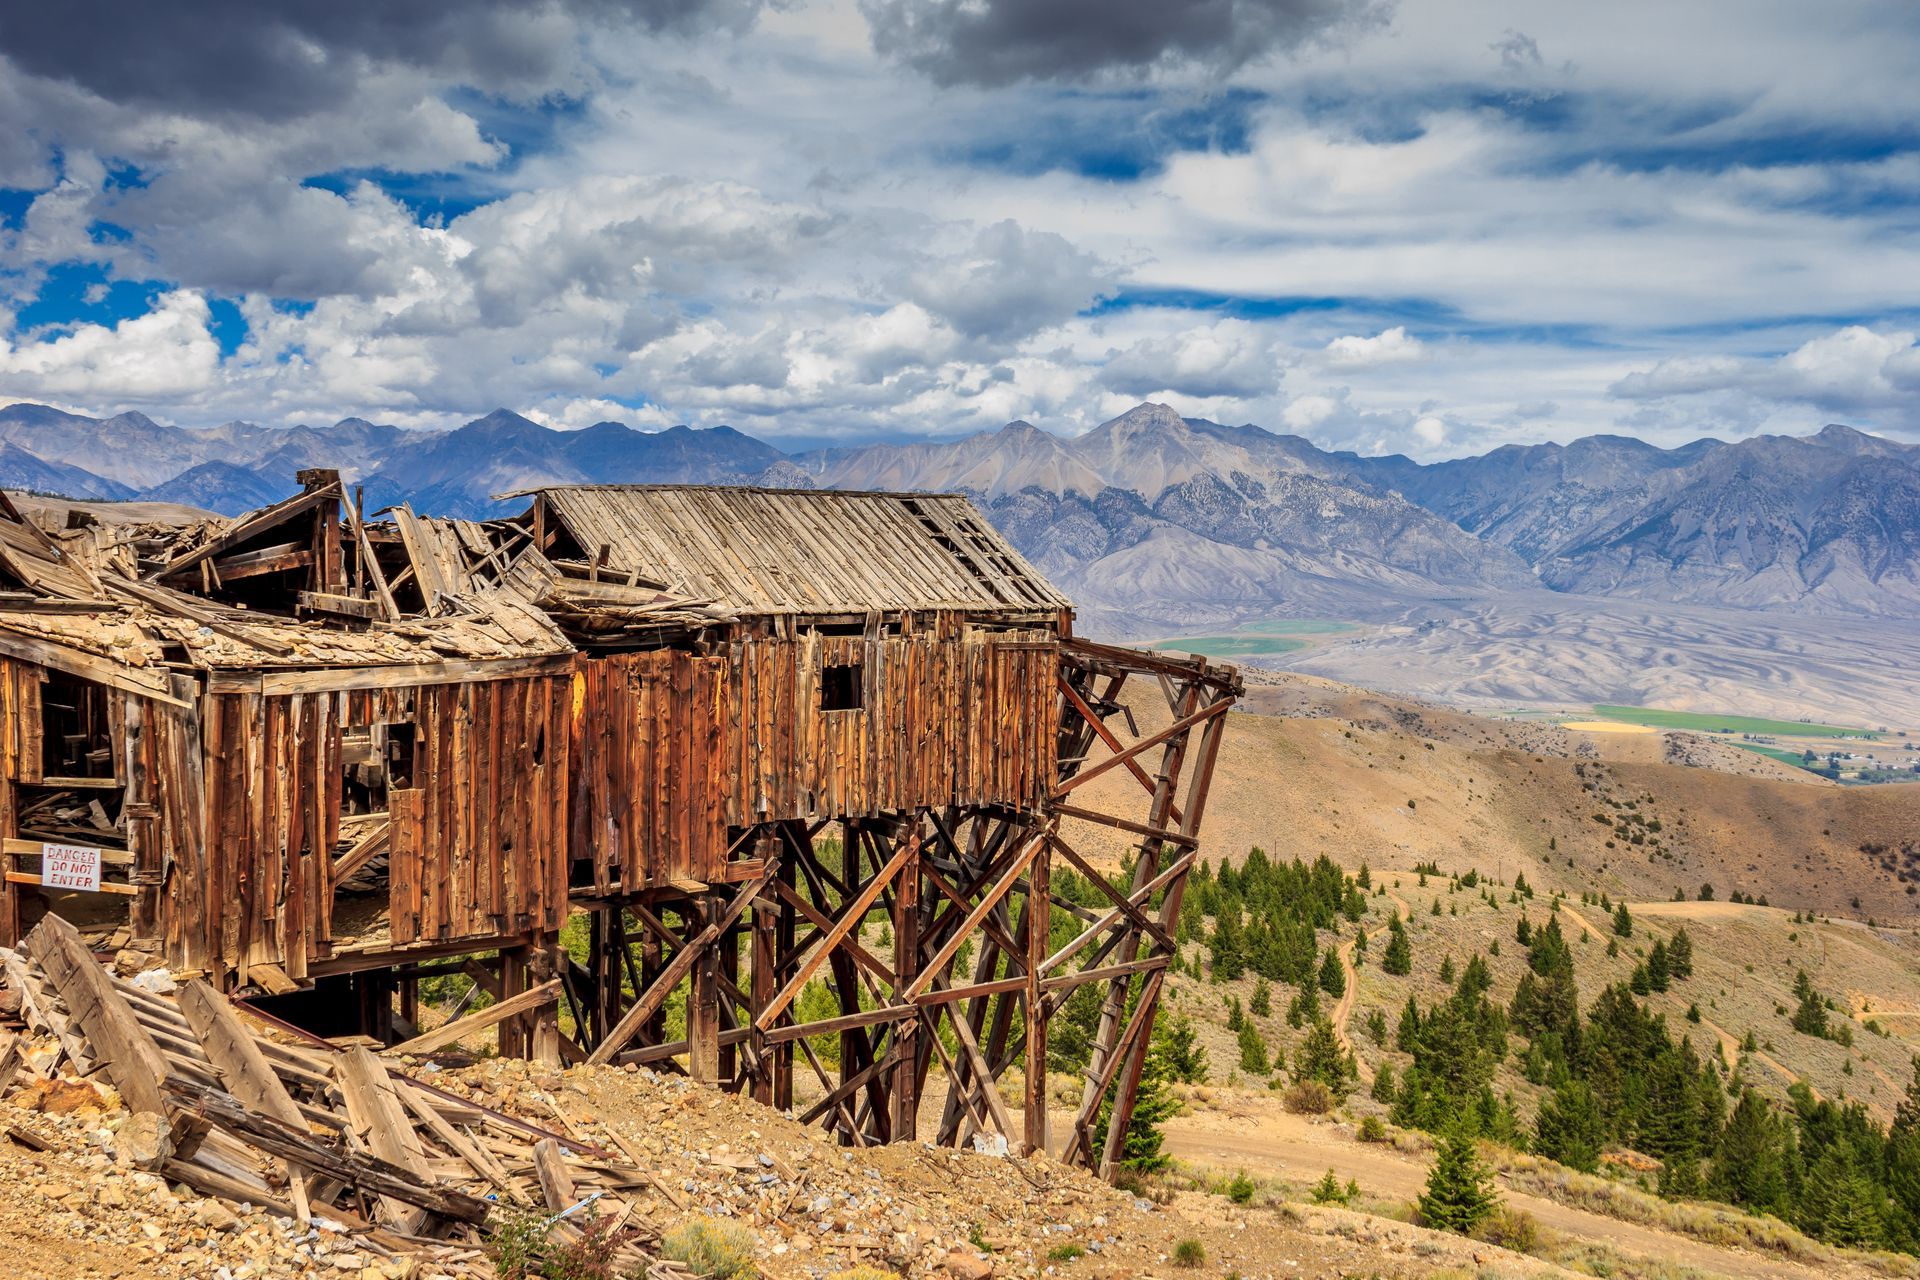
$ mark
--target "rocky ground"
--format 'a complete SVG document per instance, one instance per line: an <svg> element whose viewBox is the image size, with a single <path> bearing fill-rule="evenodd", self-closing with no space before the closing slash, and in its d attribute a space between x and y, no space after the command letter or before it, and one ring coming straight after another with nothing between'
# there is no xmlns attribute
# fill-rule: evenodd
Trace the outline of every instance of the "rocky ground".
<svg viewBox="0 0 1920 1280"><path fill-rule="evenodd" d="M1277 1204L1242 1206L1203 1191L1158 1189L1146 1199L1050 1161L907 1144L855 1151L764 1107L672 1077L612 1068L549 1069L510 1060L432 1073L436 1085L638 1159L657 1181L622 1227L649 1241L695 1214L733 1220L754 1232L754 1267L770 1280L817 1280L863 1265L905 1277L968 1280L1008 1277L1121 1280L1160 1276L1424 1276L1452 1267L1517 1276L1558 1272L1534 1259L1365 1213ZM130 1118L111 1089L82 1080L41 1081L23 1073L0 1106L0 1275L33 1280L253 1280L332 1275L368 1280L435 1280L444 1265L377 1256L324 1224L303 1232L289 1219L203 1197L128 1166L122 1150ZM1204 1261L1186 1268L1172 1262L1176 1248L1196 1241Z"/></svg>

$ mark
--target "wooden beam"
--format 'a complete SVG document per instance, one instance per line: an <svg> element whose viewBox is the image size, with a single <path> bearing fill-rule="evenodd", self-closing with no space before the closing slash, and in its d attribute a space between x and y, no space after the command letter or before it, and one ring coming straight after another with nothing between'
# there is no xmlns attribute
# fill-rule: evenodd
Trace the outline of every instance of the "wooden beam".
<svg viewBox="0 0 1920 1280"><path fill-rule="evenodd" d="M554 1001L562 986L562 981L556 978L428 1032L382 1050L383 1055L426 1054L454 1043L473 1033L511 1017L522 1015Z"/></svg>
<svg viewBox="0 0 1920 1280"><path fill-rule="evenodd" d="M700 951L714 942L722 931L737 921L765 885L768 878L764 873L743 886L729 902L726 909L685 946L627 1011L620 1021L588 1056L587 1063L597 1065L610 1061L652 1016L692 967Z"/></svg>
<svg viewBox="0 0 1920 1280"><path fill-rule="evenodd" d="M921 974L907 988L903 995L908 1000L917 999L938 977L979 923L1000 901L1025 871L1028 864L1045 844L1047 834L1043 831L1032 836L998 881L955 929L951 937L923 967Z"/></svg>
<svg viewBox="0 0 1920 1280"><path fill-rule="evenodd" d="M346 1050L335 1062L334 1073L342 1093L353 1130L380 1160L401 1170L425 1187L433 1181L426 1169L424 1153L396 1093L386 1066L364 1047ZM381 1199L381 1217L390 1225L407 1234L418 1234L425 1223L425 1213L414 1201L384 1191Z"/></svg>
<svg viewBox="0 0 1920 1280"><path fill-rule="evenodd" d="M89 951L72 925L57 915L48 915L34 929L25 946L52 982L67 1007L68 1015L93 1054L105 1067L131 1111L168 1114L165 1083L171 1072L164 1055Z"/></svg>
<svg viewBox="0 0 1920 1280"><path fill-rule="evenodd" d="M1222 699L1174 722L1158 732L1135 743L1124 750L1075 775L1054 788L1053 796L1056 800L1101 776L1111 769L1132 760L1141 753L1168 741L1201 723L1225 712L1232 704L1232 699Z"/></svg>
<svg viewBox="0 0 1920 1280"><path fill-rule="evenodd" d="M793 1001L819 966L850 932L858 928L882 890L909 858L909 848L903 845L880 871L871 879L852 905L844 910L840 919L822 939L772 1001L754 1020L754 1026L765 1032Z"/></svg>

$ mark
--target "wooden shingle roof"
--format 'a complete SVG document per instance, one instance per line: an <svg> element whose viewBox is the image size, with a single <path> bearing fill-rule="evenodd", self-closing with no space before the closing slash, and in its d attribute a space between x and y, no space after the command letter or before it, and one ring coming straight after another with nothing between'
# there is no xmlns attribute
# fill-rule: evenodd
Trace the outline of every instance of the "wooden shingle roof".
<svg viewBox="0 0 1920 1280"><path fill-rule="evenodd" d="M1008 544L963 495L772 489L707 486L557 486L538 490L550 515L570 533L589 559L602 559L609 576L634 575L663 585L682 597L713 602L742 614L830 615L900 610L955 610L1028 613L1071 608L1070 603Z"/></svg>

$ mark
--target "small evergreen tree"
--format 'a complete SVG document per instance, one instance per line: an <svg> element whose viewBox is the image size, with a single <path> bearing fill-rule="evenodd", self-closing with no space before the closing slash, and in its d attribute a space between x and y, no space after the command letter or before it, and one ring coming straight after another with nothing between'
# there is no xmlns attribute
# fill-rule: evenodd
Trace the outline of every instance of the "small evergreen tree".
<svg viewBox="0 0 1920 1280"><path fill-rule="evenodd" d="M1569 1079L1555 1090L1542 1104L1537 1117L1534 1149L1542 1155L1583 1172L1594 1173L1605 1144L1605 1121L1592 1090L1583 1080Z"/></svg>
<svg viewBox="0 0 1920 1280"><path fill-rule="evenodd" d="M1330 1022L1323 1016L1315 1021L1312 1029L1294 1056L1293 1076L1298 1081L1316 1080L1324 1084L1339 1098L1344 1100L1357 1080L1357 1067L1352 1056L1342 1045Z"/></svg>
<svg viewBox="0 0 1920 1280"><path fill-rule="evenodd" d="M1790 1022L1795 1030L1807 1035L1825 1038L1830 1032L1825 1001L1815 989L1805 970L1798 972L1795 989L1798 1004Z"/></svg>
<svg viewBox="0 0 1920 1280"><path fill-rule="evenodd" d="M1385 973L1397 976L1405 976L1411 972L1411 948L1405 927L1396 914L1390 926L1390 937L1380 965Z"/></svg>
<svg viewBox="0 0 1920 1280"><path fill-rule="evenodd" d="M1270 1069L1267 1047L1263 1037L1256 1026L1250 1021L1244 1021L1238 1031L1238 1044L1240 1056L1240 1069L1251 1075L1265 1076Z"/></svg>
<svg viewBox="0 0 1920 1280"><path fill-rule="evenodd" d="M1754 1089L1744 1087L1720 1135L1708 1175L1707 1188L1712 1196L1756 1212L1779 1214L1787 1207L1786 1132L1769 1104Z"/></svg>
<svg viewBox="0 0 1920 1280"><path fill-rule="evenodd" d="M1624 901L1616 907L1613 913L1612 925L1614 934L1620 937L1630 937L1633 932L1633 923L1631 915Z"/></svg>
<svg viewBox="0 0 1920 1280"><path fill-rule="evenodd" d="M1669 952L1664 942L1656 941L1650 950L1646 964L1649 983L1652 991L1658 993L1666 992L1669 988L1671 976Z"/></svg>
<svg viewBox="0 0 1920 1280"><path fill-rule="evenodd" d="M1271 1016L1271 989L1266 977L1259 977L1256 982L1248 1007L1251 1013L1260 1017Z"/></svg>
<svg viewBox="0 0 1920 1280"><path fill-rule="evenodd" d="M1161 1054L1169 1078L1190 1084L1205 1083L1209 1071L1206 1049L1199 1044L1194 1023L1186 1014L1163 1012L1156 1022L1153 1042Z"/></svg>
<svg viewBox="0 0 1920 1280"><path fill-rule="evenodd" d="M1334 948L1328 947L1325 952L1319 971L1318 980L1320 989L1337 999L1344 995L1346 988L1345 973L1338 954Z"/></svg>
<svg viewBox="0 0 1920 1280"><path fill-rule="evenodd" d="M1683 927L1676 931L1667 948L1669 969L1673 979L1683 981L1691 978L1693 973L1693 946L1690 933Z"/></svg>
<svg viewBox="0 0 1920 1280"><path fill-rule="evenodd" d="M1498 1205L1499 1199L1494 1189L1492 1172L1480 1161L1473 1137L1463 1129L1456 1128L1445 1137L1418 1204L1421 1222L1430 1228L1467 1234L1488 1217Z"/></svg>

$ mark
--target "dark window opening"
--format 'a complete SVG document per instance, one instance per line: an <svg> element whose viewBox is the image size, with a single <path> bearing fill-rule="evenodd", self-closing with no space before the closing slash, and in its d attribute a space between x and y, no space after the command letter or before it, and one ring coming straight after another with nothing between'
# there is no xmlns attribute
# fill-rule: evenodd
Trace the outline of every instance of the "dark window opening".
<svg viewBox="0 0 1920 1280"><path fill-rule="evenodd" d="M42 744L42 775L48 778L114 779L116 774L108 694L106 686L51 671L41 690Z"/></svg>
<svg viewBox="0 0 1920 1280"><path fill-rule="evenodd" d="M863 705L863 694L860 665L828 664L823 669L821 683L821 711L843 711L860 709Z"/></svg>
<svg viewBox="0 0 1920 1280"><path fill-rule="evenodd" d="M373 724L345 728L340 736L341 782L338 840L332 851L340 893L347 899L382 899L389 888L388 861L392 838L390 808L393 791L410 789L416 772L417 731L411 723ZM355 932L351 917L336 917L337 931Z"/></svg>
<svg viewBox="0 0 1920 1280"><path fill-rule="evenodd" d="M385 726L387 783L389 790L414 788L418 769L418 742L416 726L410 723L396 723Z"/></svg>

